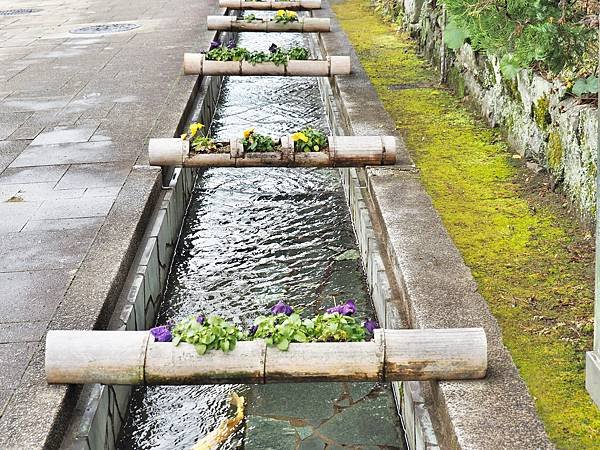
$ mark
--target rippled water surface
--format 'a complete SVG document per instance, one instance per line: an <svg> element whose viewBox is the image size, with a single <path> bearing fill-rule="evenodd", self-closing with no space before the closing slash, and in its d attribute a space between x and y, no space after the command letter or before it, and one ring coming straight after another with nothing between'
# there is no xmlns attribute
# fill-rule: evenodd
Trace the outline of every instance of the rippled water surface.
<svg viewBox="0 0 600 450"><path fill-rule="evenodd" d="M363 318L372 314L359 260L336 260L343 251L357 248L337 172L332 170L251 168L247 169L208 169L198 180L183 231L157 323L161 324L170 319L178 320L191 314L219 314L234 322L249 325L256 315L266 313L269 307L281 299L295 306L304 306L308 312L353 298L359 305L358 315ZM189 449L231 412L227 400L231 389L249 396L249 414L254 406L285 397L281 386L295 386L297 390L284 388L293 398L294 406L284 406L302 430L310 429L330 416L312 417L324 407L334 412L337 401L352 403L359 398L367 399L388 387L356 384L354 398L352 385L280 385L276 388L235 386L155 386L137 389L134 394L120 443L120 449ZM307 78L282 78L232 77L225 82L217 116L213 123L212 134L221 137L237 136L250 125L263 134L281 135L308 125L328 132L316 79ZM293 448L299 445L283 440L284 428L272 428L269 411L264 418L257 409L255 419L247 429L263 438L274 432L270 447L255 440L253 445L246 442L246 448ZM303 36L294 34L267 35L246 33L239 42L248 48L265 49L273 42L287 46L305 44ZM241 448L244 444L244 430L240 429L222 448ZM370 411L376 416L394 416L394 411L388 400L380 411ZM315 392L319 393L315 399L307 400ZM300 413L291 409L305 408Z"/></svg>

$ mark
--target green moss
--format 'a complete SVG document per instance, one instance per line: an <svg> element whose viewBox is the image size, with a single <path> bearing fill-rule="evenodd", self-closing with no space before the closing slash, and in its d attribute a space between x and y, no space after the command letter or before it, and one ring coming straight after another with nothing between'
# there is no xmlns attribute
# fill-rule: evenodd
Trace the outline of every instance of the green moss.
<svg viewBox="0 0 600 450"><path fill-rule="evenodd" d="M460 70L453 66L449 69L448 74L448 84L455 90L458 97L462 99L465 95L465 82Z"/></svg>
<svg viewBox="0 0 600 450"><path fill-rule="evenodd" d="M549 166L551 170L554 175L560 176L562 172L561 166L561 162L563 157L563 149L561 141L560 135L557 131L553 131L549 133L547 149L547 158Z"/></svg>
<svg viewBox="0 0 600 450"><path fill-rule="evenodd" d="M371 13L369 0L348 0L334 4L334 9L385 107L394 120L419 168L423 182L453 239L473 273L479 288L502 327L504 341L530 390L550 438L560 449L595 449L600 439L600 411L591 401L584 387L584 350L592 347L591 322L593 315L593 242L560 207L560 203L543 200L536 191L528 191L521 181L531 175L515 163L498 133L486 127L466 110L461 102L443 88L389 90L390 85L417 83L435 85L436 76L425 62L417 56L414 43L407 34L395 33ZM520 100L515 82L508 82L513 98Z"/></svg>
<svg viewBox="0 0 600 450"><path fill-rule="evenodd" d="M542 96L533 106L533 114L535 122L542 131L546 131L551 122L551 116L549 110L550 102L548 96Z"/></svg>
<svg viewBox="0 0 600 450"><path fill-rule="evenodd" d="M522 99L521 95L518 89L518 83L516 79L512 80L505 77L502 77L501 79L508 94L513 100L520 103Z"/></svg>

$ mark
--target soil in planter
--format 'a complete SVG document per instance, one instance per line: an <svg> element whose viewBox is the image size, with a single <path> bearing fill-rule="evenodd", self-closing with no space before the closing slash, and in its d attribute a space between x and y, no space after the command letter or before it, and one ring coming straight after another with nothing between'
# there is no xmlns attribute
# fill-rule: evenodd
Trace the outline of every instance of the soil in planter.
<svg viewBox="0 0 600 450"><path fill-rule="evenodd" d="M180 319L194 313L217 314L246 325L281 298L295 306L302 305L309 314L353 297L358 305L357 317L364 318L374 315L369 297L339 176L337 170L248 168L243 170L207 169L198 181L186 219L157 323ZM235 391L248 398L246 422L224 445L223 449L244 448L248 450L278 449L369 448L404 449L404 439L389 386L371 383L309 383L256 386L162 386L140 387L135 391L119 445L120 449L190 449L198 440L216 427L222 419L232 414L228 404L229 392ZM211 134L218 137L239 136L246 129L254 126L262 134L283 135L308 126L328 131L316 80L312 78L231 77L225 82ZM283 37L253 33L242 35L243 45L262 49L273 41L279 45L306 45L302 35L287 34Z"/></svg>

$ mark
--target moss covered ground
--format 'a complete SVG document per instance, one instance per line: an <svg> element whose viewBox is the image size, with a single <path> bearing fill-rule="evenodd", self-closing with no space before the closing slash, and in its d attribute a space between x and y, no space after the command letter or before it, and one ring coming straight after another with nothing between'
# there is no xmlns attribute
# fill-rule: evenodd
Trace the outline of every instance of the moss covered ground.
<svg viewBox="0 0 600 450"><path fill-rule="evenodd" d="M514 157L499 132L486 126L450 91L437 85L438 75L417 53L415 42L374 13L368 0L345 0L334 3L333 8L389 114L393 117L420 171L422 180L453 239L476 278L479 288L502 327L504 341L530 390L550 438L560 449L600 449L600 411L591 401L584 387L584 352L592 347L593 315L593 242L591 234L569 214L561 198L552 191L543 177L535 175L523 166L523 161Z"/></svg>

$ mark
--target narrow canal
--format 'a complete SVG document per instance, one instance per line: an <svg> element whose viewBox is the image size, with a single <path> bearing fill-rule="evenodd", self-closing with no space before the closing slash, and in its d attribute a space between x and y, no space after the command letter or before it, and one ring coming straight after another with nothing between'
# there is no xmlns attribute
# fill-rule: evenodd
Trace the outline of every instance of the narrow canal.
<svg viewBox="0 0 600 450"><path fill-rule="evenodd" d="M337 171L309 169L210 169L199 177L177 250L157 324L179 320L192 314L218 314L231 321L248 327L257 315L268 313L270 307L280 299L311 314L350 299L356 299L358 318L374 317L358 254L351 223ZM246 423L221 448L255 450L278 449L403 449L404 441L390 386L370 383L310 383L257 386L154 386L137 388L131 400L128 417L119 442L119 449L191 449L198 440L216 427L222 419L232 414L228 399L231 391L247 396ZM329 132L316 79L307 78L232 77L225 80L211 134L218 137L238 136L250 126L264 134L281 135L309 126ZM265 50L273 42L280 46L308 46L306 38L299 34L244 33L237 44L250 49Z"/></svg>

